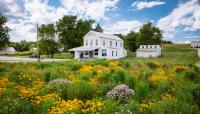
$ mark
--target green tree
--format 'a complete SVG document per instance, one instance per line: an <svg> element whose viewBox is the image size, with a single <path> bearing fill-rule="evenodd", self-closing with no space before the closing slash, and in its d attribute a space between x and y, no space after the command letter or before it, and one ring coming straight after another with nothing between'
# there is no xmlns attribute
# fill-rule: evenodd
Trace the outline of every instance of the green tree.
<svg viewBox="0 0 200 114"><path fill-rule="evenodd" d="M54 52L55 54L58 50L57 46L58 46L56 41L55 40L55 35L56 31L54 25L55 24L48 24L46 25L44 24L40 26L39 29L39 39L40 37L39 44L39 49L40 53L44 53L44 54L52 56L50 57L53 58Z"/></svg>
<svg viewBox="0 0 200 114"><path fill-rule="evenodd" d="M89 32L91 29L92 31L92 24L95 22L91 20L83 20L81 19L79 20L78 21L76 16L67 16L67 15L65 16L57 22L56 23L57 31L59 38L59 42L63 45L65 50L79 46L81 46L83 42L83 38L85 34Z"/></svg>
<svg viewBox="0 0 200 114"><path fill-rule="evenodd" d="M7 18L1 15L1 12L0 14L0 49L1 49L6 46L9 42L9 39L10 37L8 33L10 30L6 25L5 27L6 21L7 23Z"/></svg>
<svg viewBox="0 0 200 114"><path fill-rule="evenodd" d="M126 49L128 49L133 52L137 49L137 39L139 35L139 33L135 32L131 32L127 34L125 38L125 45Z"/></svg>
<svg viewBox="0 0 200 114"><path fill-rule="evenodd" d="M147 22L149 23L144 24L142 28L140 29L139 33L140 33L138 38L137 40L137 44L140 45L148 45L157 44L161 44L161 42L163 38L163 31L158 28L159 27L154 27L151 22Z"/></svg>
<svg viewBox="0 0 200 114"><path fill-rule="evenodd" d="M95 28L94 31L101 32L103 32L103 30L100 25L99 23L98 23Z"/></svg>

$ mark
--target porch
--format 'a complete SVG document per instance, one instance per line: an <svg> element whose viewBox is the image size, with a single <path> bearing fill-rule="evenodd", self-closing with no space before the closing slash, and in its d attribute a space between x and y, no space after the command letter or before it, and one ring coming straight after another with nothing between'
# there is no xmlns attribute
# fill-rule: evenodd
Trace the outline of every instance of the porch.
<svg viewBox="0 0 200 114"><path fill-rule="evenodd" d="M87 59L94 58L98 58L100 54L99 53L99 48L97 47L77 47L79 48L75 48L68 50L70 51L74 51L74 58L77 59Z"/></svg>

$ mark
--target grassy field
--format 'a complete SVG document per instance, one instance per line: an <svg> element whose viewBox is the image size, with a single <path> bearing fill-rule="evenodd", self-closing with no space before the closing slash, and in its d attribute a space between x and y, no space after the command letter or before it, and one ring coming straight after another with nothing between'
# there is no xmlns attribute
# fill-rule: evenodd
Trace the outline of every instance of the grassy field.
<svg viewBox="0 0 200 114"><path fill-rule="evenodd" d="M162 49L162 56L157 58L143 58L131 57L127 57L124 59L123 60L131 62L142 62L157 61L161 63L176 64L194 64L198 62L199 62L200 59L197 54L197 51L193 49L175 48L165 48L167 49Z"/></svg>
<svg viewBox="0 0 200 114"><path fill-rule="evenodd" d="M170 47L163 49L163 56L155 59L141 59L134 57L128 57L124 59L116 60L83 60L79 61L75 60L71 60L60 62L38 63L0 63L0 113L5 114L14 114L18 113L29 114L48 113L53 114L58 113L62 114L64 113L69 114L73 113L78 114L95 114L93 113L112 114L116 113L123 114L173 114L199 114L200 110L200 69L194 65L199 59L196 54L195 50L185 48L174 48Z"/></svg>

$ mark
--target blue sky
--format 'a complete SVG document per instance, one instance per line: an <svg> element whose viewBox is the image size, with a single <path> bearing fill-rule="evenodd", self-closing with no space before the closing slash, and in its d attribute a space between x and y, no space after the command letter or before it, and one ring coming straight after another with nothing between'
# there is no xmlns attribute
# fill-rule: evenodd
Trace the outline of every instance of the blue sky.
<svg viewBox="0 0 200 114"><path fill-rule="evenodd" d="M170 40L176 43L188 43L192 40L200 40L200 0L0 0L0 12L9 19L8 20L7 26L13 30L10 33L11 41L19 41L24 39L28 41L36 41L36 24L46 24L55 22L59 19L66 15L75 15L79 18L88 19L93 19L100 24L104 28L104 32L113 34L118 33L126 34L131 31L138 31L145 22L152 21L153 25L158 27L164 31L164 37L166 40Z"/></svg>

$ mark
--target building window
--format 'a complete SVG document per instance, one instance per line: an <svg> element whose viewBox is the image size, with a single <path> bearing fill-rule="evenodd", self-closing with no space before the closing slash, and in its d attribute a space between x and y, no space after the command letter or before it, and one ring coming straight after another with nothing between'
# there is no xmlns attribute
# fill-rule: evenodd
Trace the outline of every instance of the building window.
<svg viewBox="0 0 200 114"><path fill-rule="evenodd" d="M94 52L95 55L98 55L98 49L95 49Z"/></svg>
<svg viewBox="0 0 200 114"><path fill-rule="evenodd" d="M120 47L122 47L122 42L120 42Z"/></svg>
<svg viewBox="0 0 200 114"><path fill-rule="evenodd" d="M116 48L117 46L117 40L116 42Z"/></svg>
<svg viewBox="0 0 200 114"><path fill-rule="evenodd" d="M114 51L112 51L112 56L114 56Z"/></svg>
<svg viewBox="0 0 200 114"><path fill-rule="evenodd" d="M88 40L86 40L86 46L88 46Z"/></svg>
<svg viewBox="0 0 200 114"><path fill-rule="evenodd" d="M94 45L93 44L93 40L90 40L90 46Z"/></svg>
<svg viewBox="0 0 200 114"><path fill-rule="evenodd" d="M85 55L88 55L88 52L85 52Z"/></svg>
<svg viewBox="0 0 200 114"><path fill-rule="evenodd" d="M149 47L152 48L152 46Z"/></svg>
<svg viewBox="0 0 200 114"><path fill-rule="evenodd" d="M118 52L116 50L116 56L118 56Z"/></svg>
<svg viewBox="0 0 200 114"><path fill-rule="evenodd" d="M102 49L102 56L107 56L107 49Z"/></svg>
<svg viewBox="0 0 200 114"><path fill-rule="evenodd" d="M103 40L103 46L105 46L105 40Z"/></svg>
<svg viewBox="0 0 200 114"><path fill-rule="evenodd" d="M96 46L98 46L98 40L96 38Z"/></svg>
<svg viewBox="0 0 200 114"><path fill-rule="evenodd" d="M112 41L110 41L110 45L112 48Z"/></svg>

